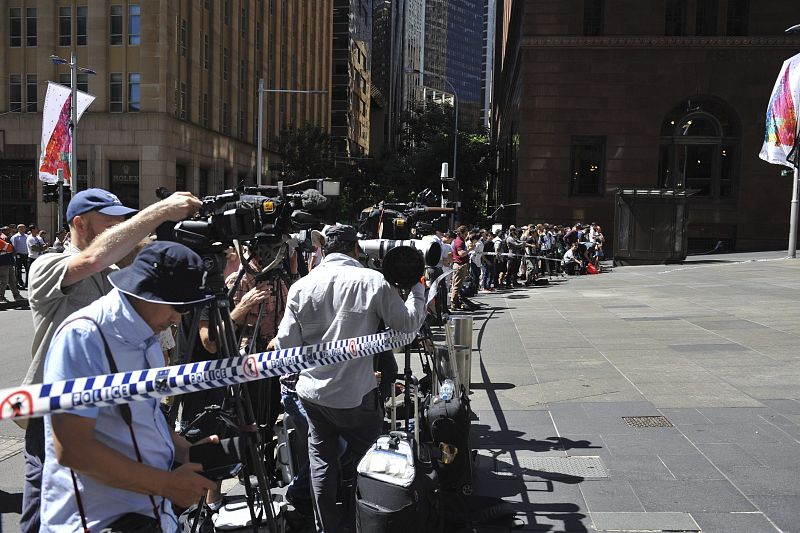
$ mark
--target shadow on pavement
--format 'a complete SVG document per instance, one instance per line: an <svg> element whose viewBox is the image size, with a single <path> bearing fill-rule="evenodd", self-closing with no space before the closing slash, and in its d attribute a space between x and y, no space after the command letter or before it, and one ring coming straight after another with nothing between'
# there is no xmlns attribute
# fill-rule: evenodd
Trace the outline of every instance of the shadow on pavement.
<svg viewBox="0 0 800 533"><path fill-rule="evenodd" d="M570 485L582 483L583 477L530 469L521 465L515 451L520 449L538 451L564 451L575 448L601 448L585 440L576 441L558 437L548 437L542 440L520 438L525 433L510 429L496 391L515 387L509 383L492 383L481 355L481 348L486 325L494 316L497 311L509 309L502 307L494 309L484 320L477 337L477 347L482 383L473 384L472 388L481 388L485 390L500 430L494 430L483 424L471 424L471 448L490 453L486 458L493 463L489 468L497 464L499 455L509 451L510 464L504 464L512 469L515 475L514 479L491 479L491 474L484 468L475 487L478 494L485 490L494 496L507 499L516 512L517 517L524 517L526 530L532 528L538 531L588 532L584 522L587 516L577 504L566 502L536 502L536 492L557 493L556 483ZM542 489L530 488L522 476L538 478L543 484ZM505 456L502 463L507 463Z"/></svg>

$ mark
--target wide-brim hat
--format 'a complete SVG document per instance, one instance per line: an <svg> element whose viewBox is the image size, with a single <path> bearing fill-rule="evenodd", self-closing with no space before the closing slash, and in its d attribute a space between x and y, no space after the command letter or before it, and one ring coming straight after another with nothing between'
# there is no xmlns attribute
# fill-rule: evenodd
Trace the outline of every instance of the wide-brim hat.
<svg viewBox="0 0 800 533"><path fill-rule="evenodd" d="M214 298L213 294L209 294L205 286L207 272L199 255L184 245L172 242L156 242L145 247L136 257L131 265L108 275L111 284L120 291L133 297L153 303L177 305L191 305L200 303Z"/></svg>

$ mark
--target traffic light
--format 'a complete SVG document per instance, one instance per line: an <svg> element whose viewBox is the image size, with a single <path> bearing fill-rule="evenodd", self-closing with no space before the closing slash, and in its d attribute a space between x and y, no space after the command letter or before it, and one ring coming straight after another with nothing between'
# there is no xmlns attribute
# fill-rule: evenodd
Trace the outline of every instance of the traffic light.
<svg viewBox="0 0 800 533"><path fill-rule="evenodd" d="M44 203L57 202L59 197L59 189L58 185L53 184L53 185L48 184L44 184L42 189L43 193L43 199Z"/></svg>
<svg viewBox="0 0 800 533"><path fill-rule="evenodd" d="M441 172L442 192L441 207L452 207L452 205L456 199L458 189L458 185L456 181L449 177L448 167L448 163L442 163Z"/></svg>

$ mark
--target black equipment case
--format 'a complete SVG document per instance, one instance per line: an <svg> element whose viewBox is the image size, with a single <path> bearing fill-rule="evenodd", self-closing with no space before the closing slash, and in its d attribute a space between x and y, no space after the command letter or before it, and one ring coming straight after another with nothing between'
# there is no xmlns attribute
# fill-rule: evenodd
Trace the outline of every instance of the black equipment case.
<svg viewBox="0 0 800 533"><path fill-rule="evenodd" d="M422 440L426 442L431 442L434 449L435 463L443 490L448 491L455 491L468 496L472 493L472 454L469 443L470 423L468 403L468 399L464 393L449 400L443 400L437 395L429 397L425 411L425 425L426 433Z"/></svg>
<svg viewBox="0 0 800 533"><path fill-rule="evenodd" d="M363 533L439 532L442 526L442 516L438 478L426 446L415 446L412 434L397 431L380 437L358 465L358 478L356 496L357 504L358 530Z"/></svg>

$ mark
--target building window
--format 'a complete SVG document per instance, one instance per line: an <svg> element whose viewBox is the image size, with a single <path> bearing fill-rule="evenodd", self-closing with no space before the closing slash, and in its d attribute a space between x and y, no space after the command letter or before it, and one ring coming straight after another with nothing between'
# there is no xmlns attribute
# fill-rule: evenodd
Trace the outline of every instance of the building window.
<svg viewBox="0 0 800 533"><path fill-rule="evenodd" d="M119 45L123 44L123 6L119 5L112 5L110 8L110 45Z"/></svg>
<svg viewBox="0 0 800 533"><path fill-rule="evenodd" d="M228 52L228 48L226 47L224 48L223 49L223 80L228 80L229 64Z"/></svg>
<svg viewBox="0 0 800 533"><path fill-rule="evenodd" d="M180 25L180 55L185 58L187 54L188 42L188 25L186 20L182 18Z"/></svg>
<svg viewBox="0 0 800 533"><path fill-rule="evenodd" d="M227 102L223 102L222 107L222 115L221 119L222 125L222 132L226 135L230 133L229 110L229 105Z"/></svg>
<svg viewBox="0 0 800 533"><path fill-rule="evenodd" d="M241 32L241 39L246 41L248 37L249 23L249 16L247 7L246 6L241 9L241 22L240 26Z"/></svg>
<svg viewBox="0 0 800 533"><path fill-rule="evenodd" d="M33 74L28 74L26 77L26 112L36 113L38 109L38 90L37 75Z"/></svg>
<svg viewBox="0 0 800 533"><path fill-rule="evenodd" d="M595 136L591 137L573 137L571 145L571 167L570 194L585 196L602 196L604 192L605 176L605 158L606 138L602 136Z"/></svg>
<svg viewBox="0 0 800 533"><path fill-rule="evenodd" d="M750 0L728 0L727 21L727 35L736 36L741 36L748 35L749 29Z"/></svg>
<svg viewBox="0 0 800 533"><path fill-rule="evenodd" d="M670 36L680 36L685 35L686 31L685 19L686 9L686 0L666 0L665 19L665 35Z"/></svg>
<svg viewBox="0 0 800 533"><path fill-rule="evenodd" d="M659 186L663 187L696 190L695 197L704 197L710 199L728 199L734 196L740 156L740 127L734 112L723 102L710 98L696 98L683 103L672 110L663 122L659 162Z"/></svg>
<svg viewBox="0 0 800 533"><path fill-rule="evenodd" d="M83 46L87 45L88 35L88 6L77 6L77 33L76 37L78 46Z"/></svg>
<svg viewBox="0 0 800 533"><path fill-rule="evenodd" d="M22 112L22 76L19 74L11 74L9 77L9 111L14 112Z"/></svg>
<svg viewBox="0 0 800 533"><path fill-rule="evenodd" d="M187 116L187 87L185 82L181 82L180 85L179 108L179 118L186 120Z"/></svg>
<svg viewBox="0 0 800 533"><path fill-rule="evenodd" d="M123 77L122 73L110 73L110 86L109 109L110 112L123 112Z"/></svg>
<svg viewBox="0 0 800 533"><path fill-rule="evenodd" d="M209 105L208 94L204 93L202 97L202 107L201 122L203 127L209 127Z"/></svg>
<svg viewBox="0 0 800 533"><path fill-rule="evenodd" d="M89 75L85 73L77 73L77 90L89 93L88 92L88 81ZM71 87L71 81L69 73L63 73L59 75L59 83L66 86Z"/></svg>
<svg viewBox="0 0 800 533"><path fill-rule="evenodd" d="M208 33L204 33L203 38L203 58L202 60L203 64L203 68L207 70L209 69L210 53L210 37Z"/></svg>
<svg viewBox="0 0 800 533"><path fill-rule="evenodd" d="M71 46L71 7L67 6L59 7L59 46Z"/></svg>
<svg viewBox="0 0 800 533"><path fill-rule="evenodd" d="M239 118L238 129L240 138L245 139L246 135L247 117L247 112L242 110L239 114Z"/></svg>
<svg viewBox="0 0 800 533"><path fill-rule="evenodd" d="M584 28L583 26L584 35L589 36L598 36L604 34L604 22L605 0L584 0Z"/></svg>
<svg viewBox="0 0 800 533"><path fill-rule="evenodd" d="M37 46L37 12L36 8L26 8L26 46L31 47Z"/></svg>
<svg viewBox="0 0 800 533"><path fill-rule="evenodd" d="M9 43L10 47L21 47L22 43L22 27L21 8L10 8L9 11L10 35L10 39Z"/></svg>
<svg viewBox="0 0 800 533"><path fill-rule="evenodd" d="M198 197L202 198L208 195L208 188L209 172L207 168L200 168L198 177L199 181L198 188Z"/></svg>
<svg viewBox="0 0 800 533"><path fill-rule="evenodd" d="M124 205L135 209L139 207L139 161L109 161L110 187L110 192L116 195Z"/></svg>
<svg viewBox="0 0 800 533"><path fill-rule="evenodd" d="M696 0L696 12L695 35L700 36L709 36L718 34L718 0Z"/></svg>
<svg viewBox="0 0 800 533"><path fill-rule="evenodd" d="M176 164L175 181L175 191L187 191L187 167L184 165Z"/></svg>
<svg viewBox="0 0 800 533"><path fill-rule="evenodd" d="M140 6L132 4L128 6L128 45L139 45L141 40L140 35Z"/></svg>
<svg viewBox="0 0 800 533"><path fill-rule="evenodd" d="M240 62L239 85L244 93L247 84L247 62L245 59L241 59Z"/></svg>
<svg viewBox="0 0 800 533"><path fill-rule="evenodd" d="M223 9L223 19L225 24L229 24L230 22L231 10L231 0L224 0Z"/></svg>
<svg viewBox="0 0 800 533"><path fill-rule="evenodd" d="M140 73L128 73L128 112L139 112L141 108L140 93Z"/></svg>

